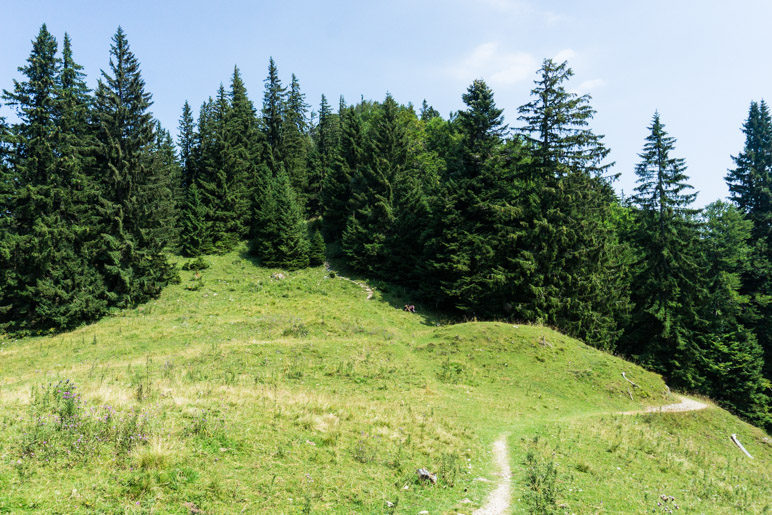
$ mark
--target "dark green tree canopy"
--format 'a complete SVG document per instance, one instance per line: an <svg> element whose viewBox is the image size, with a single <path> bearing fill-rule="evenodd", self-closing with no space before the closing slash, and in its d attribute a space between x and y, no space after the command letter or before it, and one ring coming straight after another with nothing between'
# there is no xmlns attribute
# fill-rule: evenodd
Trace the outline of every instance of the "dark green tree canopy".
<svg viewBox="0 0 772 515"><path fill-rule="evenodd" d="M637 183L636 192L631 199L645 211L656 211L659 217L663 218L695 213L690 207L696 197L696 193L689 193L693 188L687 183L688 177L685 172L686 168L684 159L672 157L670 154L674 147L676 140L668 135L661 122L659 113L655 111L643 151L639 156L642 161L636 166Z"/></svg>
<svg viewBox="0 0 772 515"><path fill-rule="evenodd" d="M602 144L602 136L595 134L588 126L595 113L590 104L590 96L573 93L565 90L565 83L573 76L573 72L565 61L559 64L550 59L545 59L539 71L539 76L531 93L533 100L519 107L520 119L526 124L518 130L537 148L535 156L542 168L551 170L556 175L564 173L558 166L583 170L587 173L599 175L605 173L611 165L603 162L610 151Z"/></svg>

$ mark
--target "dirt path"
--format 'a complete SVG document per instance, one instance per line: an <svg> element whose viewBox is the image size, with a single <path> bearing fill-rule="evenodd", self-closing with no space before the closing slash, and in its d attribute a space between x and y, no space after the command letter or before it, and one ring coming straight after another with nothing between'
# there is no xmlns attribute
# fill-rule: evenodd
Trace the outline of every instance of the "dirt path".
<svg viewBox="0 0 772 515"><path fill-rule="evenodd" d="M502 435L493 445L494 460L498 470L497 475L501 478L497 487L489 496L484 506L473 512L473 515L498 515L508 513L510 507L511 485L511 471L505 435ZM679 396L681 402L660 406L652 406L643 410L622 412L617 413L623 415L631 415L649 413L662 413L696 411L708 408L708 405L699 401L681 396Z"/></svg>
<svg viewBox="0 0 772 515"><path fill-rule="evenodd" d="M505 435L502 435L493 445L494 460L498 469L498 474L501 478L498 486L489 496L484 506L473 512L473 515L500 515L508 512L510 504L511 490L511 469L509 463L509 458Z"/></svg>
<svg viewBox="0 0 772 515"><path fill-rule="evenodd" d="M364 290L367 294L366 300L370 300L373 296L373 292L372 288L365 284L345 277L339 276L337 276L341 279L346 280L355 284Z"/></svg>
<svg viewBox="0 0 772 515"><path fill-rule="evenodd" d="M355 284L364 290L367 295L366 300L371 300L374 293L371 287L364 283L356 281L346 277L340 275L328 264L330 263L325 263L325 268L328 272L332 271L336 273L336 277L339 279L344 280L351 282Z"/></svg>
<svg viewBox="0 0 772 515"><path fill-rule="evenodd" d="M659 413L682 412L701 410L707 408L708 405L699 401L681 396L680 396L680 402L661 406L652 406L642 410L622 412L619 414L626 415L631 415L649 413Z"/></svg>

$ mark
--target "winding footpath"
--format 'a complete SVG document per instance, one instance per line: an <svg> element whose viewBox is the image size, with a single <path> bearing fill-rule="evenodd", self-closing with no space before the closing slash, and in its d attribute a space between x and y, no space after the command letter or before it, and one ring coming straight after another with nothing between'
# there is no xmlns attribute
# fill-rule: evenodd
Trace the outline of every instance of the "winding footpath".
<svg viewBox="0 0 772 515"><path fill-rule="evenodd" d="M348 281L358 286L364 290L367 295L366 300L371 300L374 293L371 287L366 284L365 283L353 280L347 277L342 276L335 271L328 263L325 263L325 267L328 272L333 271L331 272L336 272L336 277L339 279Z"/></svg>
<svg viewBox="0 0 772 515"><path fill-rule="evenodd" d="M650 413L662 413L681 412L702 410L708 407L708 405L699 401L685 397L680 396L680 402L661 406L651 406L643 410L623 412L618 413L624 415L632 415Z"/></svg>
<svg viewBox="0 0 772 515"><path fill-rule="evenodd" d="M506 442L506 435L502 435L494 442L493 447L494 460L498 470L497 474L500 478L498 486L489 496L484 506L474 511L472 515L503 515L509 512L510 508L511 486L511 471L508 450ZM616 413L622 415L633 415L649 413L665 413L695 411L705 409L708 405L693 399L679 396L681 402L660 406L652 406L643 410L622 412Z"/></svg>
<svg viewBox="0 0 772 515"><path fill-rule="evenodd" d="M472 513L474 515L497 515L506 513L509 508L511 493L511 471L507 446L506 441L506 435L502 435L493 445L494 459L499 470L498 474L501 478L497 488L490 495L485 505Z"/></svg>

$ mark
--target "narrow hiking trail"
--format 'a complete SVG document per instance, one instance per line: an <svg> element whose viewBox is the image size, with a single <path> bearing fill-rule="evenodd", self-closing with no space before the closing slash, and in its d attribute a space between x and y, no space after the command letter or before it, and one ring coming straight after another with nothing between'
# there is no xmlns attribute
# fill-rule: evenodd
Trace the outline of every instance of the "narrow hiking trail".
<svg viewBox="0 0 772 515"><path fill-rule="evenodd" d="M363 289L367 295L366 300L371 300L374 294L373 289L365 283L353 280L347 277L342 276L329 265L329 263L325 263L325 269L329 272L335 272L337 278L343 280L349 281Z"/></svg>
<svg viewBox="0 0 772 515"><path fill-rule="evenodd" d="M511 468L509 462L509 455L506 440L506 435L502 435L493 443L493 453L497 471L496 475L500 477L499 483L495 490L488 496L485 505L473 512L473 515L502 515L509 513L511 492ZM679 395L680 402L661 406L651 406L643 410L620 412L615 413L621 415L633 415L651 413L669 413L695 411L709 408L708 404Z"/></svg>
<svg viewBox="0 0 772 515"><path fill-rule="evenodd" d="M498 486L490 495L485 505L473 512L473 515L497 515L505 513L509 508L511 493L511 470L509 462L509 455L506 440L506 435L502 435L493 445L493 449L494 457L500 478Z"/></svg>
<svg viewBox="0 0 772 515"><path fill-rule="evenodd" d="M680 402L661 406L650 406L643 410L631 411L618 413L624 415L632 415L650 413L664 413L681 412L702 410L708 408L708 405L699 401L682 396L677 396L680 398Z"/></svg>
<svg viewBox="0 0 772 515"><path fill-rule="evenodd" d="M367 295L366 300L370 300L373 296L373 289L364 283L353 280L349 278L338 275L337 277L344 280L354 283L365 291Z"/></svg>

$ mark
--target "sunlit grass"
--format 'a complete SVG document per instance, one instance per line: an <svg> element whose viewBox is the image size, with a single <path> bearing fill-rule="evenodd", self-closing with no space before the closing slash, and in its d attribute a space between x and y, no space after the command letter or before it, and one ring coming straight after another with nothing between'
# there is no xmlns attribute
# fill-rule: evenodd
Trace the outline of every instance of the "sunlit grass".
<svg viewBox="0 0 772 515"><path fill-rule="evenodd" d="M421 310L415 315L400 311L405 301L377 289L372 300L353 282L330 278L321 267L286 274L285 280L272 279L273 270L260 268L239 253L207 258L212 267L199 273L182 271L182 283L168 288L159 299L66 334L6 341L0 347L0 512L190 512L190 505L207 512L300 513L470 512L482 503L494 484L475 479L492 476L491 443L503 432L510 434L516 509L525 509L526 454L557 462L558 503L577 513L606 509L610 512L647 510L658 484L674 485L684 503L704 511L763 510L763 499L769 496L769 445L760 443L761 433L744 425L754 462L732 461L737 481L750 490L740 502L726 491L726 471L711 472L732 455L732 450L701 444L701 422L677 422L692 416L709 418L720 441L735 419L714 408L701 415L684 414L619 417L610 413L670 402L660 377L545 328L498 323L472 323L449 326ZM75 432L63 432L55 427L55 409L33 402L32 390L67 378L78 387L82 424ZM36 421L34 408L50 414L46 428L59 445L40 458L41 443L29 434ZM704 445L702 483L692 474L690 449ZM720 509L713 510L691 501L710 485L719 490L711 499ZM422 466L440 475L436 487L421 483L414 472ZM91 447L76 454L69 446L82 434ZM633 450L660 442L652 458ZM622 461L627 475L615 475L610 464ZM105 406L116 412L105 430ZM620 376L623 371L641 387L633 388ZM136 430L141 440L123 440ZM618 441L617 452L606 448Z"/></svg>

